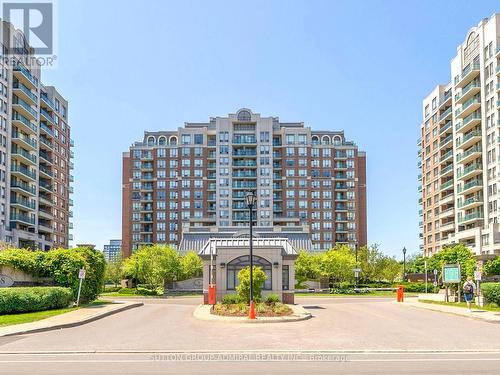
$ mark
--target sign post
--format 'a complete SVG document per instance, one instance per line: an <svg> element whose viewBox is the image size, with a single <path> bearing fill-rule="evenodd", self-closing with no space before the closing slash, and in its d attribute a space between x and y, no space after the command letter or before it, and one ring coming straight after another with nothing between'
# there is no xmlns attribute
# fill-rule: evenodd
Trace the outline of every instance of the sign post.
<svg viewBox="0 0 500 375"><path fill-rule="evenodd" d="M427 261L424 261L425 275L425 292L427 295L428 291L428 284L427 267Z"/></svg>
<svg viewBox="0 0 500 375"><path fill-rule="evenodd" d="M80 296L83 279L85 279L86 274L86 270L83 268L82 267L79 271L79 276L78 274L79 282L79 286L78 290L76 306L79 306Z"/></svg>
<svg viewBox="0 0 500 375"><path fill-rule="evenodd" d="M476 297L477 301L476 303L479 307L483 307L483 301L480 290L480 285L482 277L482 273L480 269L474 272L474 278L476 282Z"/></svg>

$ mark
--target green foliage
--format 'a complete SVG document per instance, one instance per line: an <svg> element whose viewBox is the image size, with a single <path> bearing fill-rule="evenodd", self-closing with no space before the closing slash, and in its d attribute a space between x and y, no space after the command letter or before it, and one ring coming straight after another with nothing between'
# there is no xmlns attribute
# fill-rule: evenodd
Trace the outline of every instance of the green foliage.
<svg viewBox="0 0 500 375"><path fill-rule="evenodd" d="M321 259L321 254L316 254L304 251L300 251L298 256L295 262L295 278L299 285L308 280L316 279L319 277L320 273L319 267Z"/></svg>
<svg viewBox="0 0 500 375"><path fill-rule="evenodd" d="M147 284L150 290L155 290L163 286L165 282L171 282L182 277L181 258L178 252L173 248L169 246L155 244L157 245L146 246L141 248L124 261L123 271L126 276L132 278L141 283Z"/></svg>
<svg viewBox="0 0 500 375"><path fill-rule="evenodd" d="M327 277L334 281L351 281L355 278L352 269L356 267L355 257L350 248L345 245L337 245L337 246L329 250L322 255L320 264L319 265L319 269L321 276Z"/></svg>
<svg viewBox="0 0 500 375"><path fill-rule="evenodd" d="M68 288L56 287L14 287L12 288L4 288L0 289L0 314L8 314L30 312L68 307L73 299L72 291Z"/></svg>
<svg viewBox="0 0 500 375"><path fill-rule="evenodd" d="M417 282L405 282L401 283L395 284L395 287L399 287L398 286L403 284L404 292L419 293L425 293L425 283ZM431 292L433 291L433 286L432 282L428 282L428 291Z"/></svg>
<svg viewBox="0 0 500 375"><path fill-rule="evenodd" d="M117 286L120 284L122 277L122 259L106 263L105 276L105 280L107 283L111 283Z"/></svg>
<svg viewBox="0 0 500 375"><path fill-rule="evenodd" d="M437 261L439 268L436 269L440 270L446 264L460 264L461 270L461 278L464 282L468 276L473 276L476 266L476 262L475 258L473 254L469 248L462 244L456 244L452 246L448 246L444 248L440 251L435 254L430 258L433 262Z"/></svg>
<svg viewBox="0 0 500 375"><path fill-rule="evenodd" d="M383 254L379 249L377 245L372 245L370 246L365 246L358 249L358 267L362 269L361 276L361 281L366 282L370 281L372 282L385 280L391 282L402 276L403 270L402 264L392 257Z"/></svg>
<svg viewBox="0 0 500 375"><path fill-rule="evenodd" d="M486 277L487 276L500 275L500 256L498 256L493 259L489 260L485 263L483 267L483 271Z"/></svg>
<svg viewBox="0 0 500 375"><path fill-rule="evenodd" d="M223 296L221 303L226 305L231 304L237 304L241 302L242 302L240 297L236 294L227 294Z"/></svg>
<svg viewBox="0 0 500 375"><path fill-rule="evenodd" d="M484 283L482 284L481 285L481 291L488 302L493 303L500 307L500 283Z"/></svg>
<svg viewBox="0 0 500 375"><path fill-rule="evenodd" d="M239 281L239 285L236 287L237 293L241 300L249 302L250 298L250 267L246 267L239 271L237 277ZM252 280L254 301L260 301L262 288L267 277L265 273L260 267L254 266L253 269L253 282Z"/></svg>
<svg viewBox="0 0 500 375"><path fill-rule="evenodd" d="M185 255L181 257L181 275L179 280L184 280L188 279L192 277L198 277L202 275L203 271L203 265L201 259L195 251L189 251Z"/></svg>
<svg viewBox="0 0 500 375"><path fill-rule="evenodd" d="M77 295L79 281L78 276L78 272L81 267L86 268L86 278L82 284L81 299L81 303L86 303L95 299L101 290L103 284L105 268L105 261L101 252L90 248L82 247L83 248L63 249L55 249L48 251L32 251L24 249L8 249L0 252L0 265L6 265L25 272L33 276L46 277L51 277L58 285L71 288L75 299Z"/></svg>
<svg viewBox="0 0 500 375"><path fill-rule="evenodd" d="M278 303L281 302L280 297L278 295L274 294L269 294L265 299L265 303L268 304Z"/></svg>

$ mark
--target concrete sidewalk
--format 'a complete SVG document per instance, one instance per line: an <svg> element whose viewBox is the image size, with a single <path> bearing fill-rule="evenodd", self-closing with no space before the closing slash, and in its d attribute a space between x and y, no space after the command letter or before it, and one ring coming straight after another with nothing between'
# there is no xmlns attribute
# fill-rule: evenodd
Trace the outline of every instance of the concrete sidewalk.
<svg viewBox="0 0 500 375"><path fill-rule="evenodd" d="M444 305L420 302L417 298L407 298L403 303L393 302L396 304L404 306L407 306L441 312L479 320L481 320L493 323L500 323L500 312L495 312L491 311L483 310L473 305L472 311L470 313L467 308L462 307L448 306Z"/></svg>
<svg viewBox="0 0 500 375"><path fill-rule="evenodd" d="M142 306L143 302L119 301L113 301L113 303L99 305L81 308L77 310L29 323L17 324L4 327L0 327L0 337L40 332L73 327L88 323L132 308Z"/></svg>

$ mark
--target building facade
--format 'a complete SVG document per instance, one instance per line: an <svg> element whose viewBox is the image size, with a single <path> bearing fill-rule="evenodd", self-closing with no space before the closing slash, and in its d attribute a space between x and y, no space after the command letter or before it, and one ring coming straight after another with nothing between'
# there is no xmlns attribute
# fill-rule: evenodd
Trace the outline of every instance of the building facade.
<svg viewBox="0 0 500 375"><path fill-rule="evenodd" d="M118 239L114 239L116 240L110 240L109 244L105 245L104 244L103 253L106 261L109 262L115 262L120 260L122 256L121 253L121 248L122 240Z"/></svg>
<svg viewBox="0 0 500 375"><path fill-rule="evenodd" d="M447 244L462 243L471 248L477 255L486 257L500 253L500 236L498 202L499 165L500 125L499 115L500 101L500 15L494 14L491 18L482 20L477 26L469 30L464 41L457 48L457 54L450 62L451 83L437 86L423 101L423 121L421 125L421 137L418 142L419 165L421 169L419 190L422 194L420 201L422 251L429 257Z"/></svg>
<svg viewBox="0 0 500 375"><path fill-rule="evenodd" d="M29 65L33 61L32 50L26 42L22 33L6 22L2 22L4 40L15 40L16 47L14 51L6 45L2 45L2 58L0 62L0 228L0 240L13 246L46 249L54 247L68 247L71 236L69 232L72 227L70 220L72 202L71 198L73 178L71 174L73 153L71 149L73 145L70 135L70 127L68 123L68 103L54 87L41 84L41 68L37 65Z"/></svg>
<svg viewBox="0 0 500 375"><path fill-rule="evenodd" d="M249 189L257 193L258 201L254 218L258 230L276 232L283 228L309 233L312 250L328 249L336 243L345 243L353 247L366 244L366 157L353 142L347 141L342 131L315 131L301 123L283 123L276 117L263 117L245 108L236 113L210 119L207 123L188 123L174 131L146 132L142 141L134 143L123 156L123 185L122 250L125 257L142 245L154 243L167 243L180 246L184 233L205 232L218 233L228 229L233 232L248 226L249 214L243 198Z"/></svg>

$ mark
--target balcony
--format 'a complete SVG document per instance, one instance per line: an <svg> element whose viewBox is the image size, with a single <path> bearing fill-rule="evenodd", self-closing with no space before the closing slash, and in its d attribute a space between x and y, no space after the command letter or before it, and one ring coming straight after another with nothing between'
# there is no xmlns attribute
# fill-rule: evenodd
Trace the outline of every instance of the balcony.
<svg viewBox="0 0 500 375"><path fill-rule="evenodd" d="M441 107L447 104L450 104L452 96L451 90L447 92L439 102L438 108L439 107Z"/></svg>
<svg viewBox="0 0 500 375"><path fill-rule="evenodd" d="M10 214L10 221L16 222L20 222L27 225L32 226L35 224L35 220L34 216L30 216L26 214L20 213L14 213L14 212Z"/></svg>
<svg viewBox="0 0 500 375"><path fill-rule="evenodd" d="M257 165L257 161L255 160L237 160L233 161L233 166L238 167L256 167Z"/></svg>
<svg viewBox="0 0 500 375"><path fill-rule="evenodd" d="M466 166L463 170L458 172L457 175L458 178L470 178L475 175L482 173L482 164L480 163L473 163L470 165Z"/></svg>
<svg viewBox="0 0 500 375"><path fill-rule="evenodd" d="M456 126L456 131L464 133L473 128L473 127L481 122L481 115L479 111L478 111L471 114L464 118L462 122L458 123Z"/></svg>
<svg viewBox="0 0 500 375"><path fill-rule="evenodd" d="M481 220L485 217L484 216L483 212L473 212L475 213L471 213L458 218L459 225L460 224L465 224L470 223L477 220Z"/></svg>
<svg viewBox="0 0 500 375"><path fill-rule="evenodd" d="M452 122L451 120L447 122L440 128L440 135L447 134L449 130L451 133L452 129Z"/></svg>
<svg viewBox="0 0 500 375"><path fill-rule="evenodd" d="M12 207L13 206L20 206L21 208L22 209L35 210L36 206L36 205L35 201L19 196L11 196L10 202Z"/></svg>
<svg viewBox="0 0 500 375"><path fill-rule="evenodd" d="M14 110L30 119L37 121L38 119L37 112L33 107L32 109L31 105L22 99L14 95L13 97L12 104Z"/></svg>
<svg viewBox="0 0 500 375"><path fill-rule="evenodd" d="M12 140L15 142L20 142L21 144L34 151L36 151L37 147L37 143L36 140L24 134L14 130L12 132Z"/></svg>
<svg viewBox="0 0 500 375"><path fill-rule="evenodd" d="M233 144L256 144L257 142L256 137L253 135L244 136L242 135L238 135L240 136L235 136L233 139Z"/></svg>
<svg viewBox="0 0 500 375"><path fill-rule="evenodd" d="M478 195L471 197L458 204L458 208L466 210L467 209L471 209L475 207L480 206L483 204L483 197L479 195Z"/></svg>
<svg viewBox="0 0 500 375"><path fill-rule="evenodd" d="M48 98L47 94L42 92L41 95L41 101L43 102L49 107L54 110L55 108L55 106L53 102Z"/></svg>
<svg viewBox="0 0 500 375"><path fill-rule="evenodd" d="M458 87L464 87L476 77L480 72L480 67L479 63L472 63L463 69L461 74L457 80L455 80L455 86Z"/></svg>
<svg viewBox="0 0 500 375"><path fill-rule="evenodd" d="M277 159L281 159L282 157L282 153L278 151L273 151L273 158Z"/></svg>
<svg viewBox="0 0 500 375"><path fill-rule="evenodd" d="M454 218L454 207L451 207L441 211L439 215L440 218L444 218L453 216Z"/></svg>
<svg viewBox="0 0 500 375"><path fill-rule="evenodd" d="M451 120L452 116L452 107L450 107L442 113L440 114L439 118L439 122L447 120Z"/></svg>
<svg viewBox="0 0 500 375"><path fill-rule="evenodd" d="M473 180L469 182L458 188L458 193L461 194L466 195L482 189L483 184L482 180Z"/></svg>
<svg viewBox="0 0 500 375"><path fill-rule="evenodd" d="M467 116L478 109L481 106L480 97L473 97L468 100L464 102L461 108L455 111L455 116L458 118L463 118Z"/></svg>
<svg viewBox="0 0 500 375"><path fill-rule="evenodd" d="M53 233L54 229L53 228L50 224L50 222L46 222L39 220L38 227L39 232L49 233Z"/></svg>
<svg viewBox="0 0 500 375"><path fill-rule="evenodd" d="M18 65L14 67L13 72L14 70L14 75L21 81L28 86L32 88L37 88L38 86L38 80L32 75L28 69L23 66L19 64Z"/></svg>
<svg viewBox="0 0 500 375"><path fill-rule="evenodd" d="M256 178L257 176L257 174L255 170L251 170L253 171L234 171L232 175L233 177L238 178Z"/></svg>
<svg viewBox="0 0 500 375"><path fill-rule="evenodd" d="M14 179L16 180L11 180L11 188L13 191L30 194L31 195L36 196L36 187L32 186L27 183L20 180Z"/></svg>
<svg viewBox="0 0 500 375"><path fill-rule="evenodd" d="M17 146L12 148L12 158L16 160L18 160L27 164L36 164L36 159L37 161L36 155L31 154L25 150Z"/></svg>
<svg viewBox="0 0 500 375"><path fill-rule="evenodd" d="M42 180L40 180L39 183L39 187L47 191L52 193L53 191L53 186L49 183Z"/></svg>
<svg viewBox="0 0 500 375"><path fill-rule="evenodd" d="M27 167L19 166L21 165L12 164L11 166L11 170L12 174L21 174L22 177L27 177L32 180L35 181L36 181L36 172L33 171L28 169Z"/></svg>
<svg viewBox="0 0 500 375"><path fill-rule="evenodd" d="M481 143L477 145L470 148L466 151L462 153L457 155L457 161L464 164L468 162L473 160L481 155L482 151Z"/></svg>
<svg viewBox="0 0 500 375"><path fill-rule="evenodd" d="M48 135L52 137L54 137L54 135L53 130L49 128L46 124L42 123L40 123L40 130L42 130Z"/></svg>
<svg viewBox="0 0 500 375"><path fill-rule="evenodd" d="M53 159L49 156L49 154L42 150L40 150L39 153L39 157L48 163L51 164L53 163Z"/></svg>
<svg viewBox="0 0 500 375"><path fill-rule="evenodd" d="M453 156L453 150L451 150L447 152L440 157L440 162L442 162L447 161L447 160L452 158Z"/></svg>
<svg viewBox="0 0 500 375"><path fill-rule="evenodd" d="M30 102L31 105L37 105L38 99L37 95L34 94L27 86L22 83L18 81L14 81L13 84L13 92L19 97L21 97L26 101Z"/></svg>
<svg viewBox="0 0 500 375"><path fill-rule="evenodd" d="M232 189L253 189L257 188L257 184L256 182L246 181L233 181L232 187L234 188Z"/></svg>
<svg viewBox="0 0 500 375"><path fill-rule="evenodd" d="M46 110L42 108L41 107L40 112L41 114L44 119L50 123L50 124L55 125L55 120L51 114Z"/></svg>
<svg viewBox="0 0 500 375"><path fill-rule="evenodd" d="M457 148L460 149L465 149L471 146L481 140L482 135L480 130L475 130L464 134L463 138L458 140L457 144Z"/></svg>
<svg viewBox="0 0 500 375"><path fill-rule="evenodd" d="M27 132L32 133L34 132L36 134L38 131L37 127L27 118L14 110L13 109L12 118L12 123L17 127Z"/></svg>
<svg viewBox="0 0 500 375"><path fill-rule="evenodd" d="M452 174L453 172L453 164L449 164L449 165L441 169L440 174L441 177L443 177L449 174Z"/></svg>
<svg viewBox="0 0 500 375"><path fill-rule="evenodd" d="M233 156L255 156L257 155L257 151L254 149L247 149L241 148L243 149L237 149L233 150Z"/></svg>
<svg viewBox="0 0 500 375"><path fill-rule="evenodd" d="M41 174L45 174L46 176L46 178L52 178L53 174L49 168L43 165L40 165L39 168Z"/></svg>
<svg viewBox="0 0 500 375"><path fill-rule="evenodd" d="M440 145L438 146L443 147L448 144L452 142L453 138L453 135L451 134L449 135L438 144Z"/></svg>
<svg viewBox="0 0 500 375"><path fill-rule="evenodd" d="M446 183L441 184L440 188L441 192L443 190L449 189L454 187L453 186L454 181L452 178L451 180L444 182Z"/></svg>
<svg viewBox="0 0 500 375"><path fill-rule="evenodd" d="M479 80L474 80L467 85L462 89L461 93L455 96L456 104L461 104L463 103L474 95L480 91L480 84Z"/></svg>

